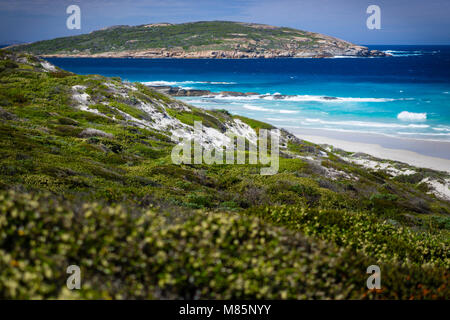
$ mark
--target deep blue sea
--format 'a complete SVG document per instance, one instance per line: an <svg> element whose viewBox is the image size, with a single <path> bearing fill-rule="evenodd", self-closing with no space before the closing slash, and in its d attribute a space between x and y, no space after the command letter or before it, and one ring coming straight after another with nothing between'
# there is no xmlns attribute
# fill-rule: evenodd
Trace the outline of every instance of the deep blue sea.
<svg viewBox="0 0 450 320"><path fill-rule="evenodd" d="M152 84L169 85L210 90L214 92L227 91L254 92L258 94L242 97L227 97L219 94L181 99L199 107L226 109L233 113L257 119L285 128L310 128L352 132L374 133L398 137L450 141L450 46L370 46L371 49L383 50L394 55L387 58L282 59L213 60L209 59L123 59L53 58L48 60L61 68L81 74L100 74L106 76L118 76L125 80ZM290 95L281 100L279 95Z"/></svg>

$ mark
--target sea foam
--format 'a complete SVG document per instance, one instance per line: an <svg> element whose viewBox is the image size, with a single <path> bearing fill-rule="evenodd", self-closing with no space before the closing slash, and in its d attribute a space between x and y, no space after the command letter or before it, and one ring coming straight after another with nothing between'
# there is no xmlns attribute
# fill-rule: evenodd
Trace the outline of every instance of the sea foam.
<svg viewBox="0 0 450 320"><path fill-rule="evenodd" d="M256 95L236 96L232 96L227 94L207 95L202 97L216 99L233 101L258 100L262 99L265 100L286 101L297 102L324 102L331 103L354 102L389 102L397 100L412 100L412 98L403 98L399 99L387 98L378 98L346 97L330 97L326 96L306 95L282 95L278 93L271 94L266 92L266 94Z"/></svg>
<svg viewBox="0 0 450 320"><path fill-rule="evenodd" d="M427 113L416 113L405 111L401 111L397 116L398 119L404 121L425 121L427 118Z"/></svg>
<svg viewBox="0 0 450 320"><path fill-rule="evenodd" d="M142 82L142 84L152 86L182 86L188 84L206 84L221 85L236 84L236 82L232 82L212 81L195 81L191 80L183 81L172 81L158 80L156 81L150 81Z"/></svg>
<svg viewBox="0 0 450 320"><path fill-rule="evenodd" d="M300 112L295 110L276 109L270 109L253 105L245 104L244 103L243 108L254 111L260 111L276 113L287 114L294 114Z"/></svg>
<svg viewBox="0 0 450 320"><path fill-rule="evenodd" d="M378 122L356 121L330 121L314 118L307 118L303 120L307 123L317 123L327 125L351 126L361 127L384 128L427 128L430 126L423 124L410 124L406 125L394 123Z"/></svg>
<svg viewBox="0 0 450 320"><path fill-rule="evenodd" d="M257 106L246 104L245 104L242 106L246 109L256 111L272 111L269 109Z"/></svg>

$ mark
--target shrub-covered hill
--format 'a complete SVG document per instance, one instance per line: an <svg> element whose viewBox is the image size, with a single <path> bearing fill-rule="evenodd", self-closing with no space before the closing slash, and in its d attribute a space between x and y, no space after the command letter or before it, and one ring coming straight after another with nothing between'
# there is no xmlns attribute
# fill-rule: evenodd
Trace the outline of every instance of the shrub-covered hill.
<svg viewBox="0 0 450 320"><path fill-rule="evenodd" d="M123 82L119 79L71 74L35 57L2 50L0 57L0 298L279 298L283 299L326 298L435 299L449 298L449 257L450 203L434 186L448 182L447 174L364 156L364 160L384 164L372 170L362 166L361 156L301 141L283 130L279 173L271 176L262 176L258 165L174 165L170 155L174 144L170 134L176 129L191 135L193 120L202 120L212 145L227 131L243 134L250 142L257 131L270 125L230 114L223 110L207 111L193 107L138 84ZM74 263L82 269L82 289L70 291L66 287L66 268ZM373 264L380 265L382 290L368 291L366 268Z"/></svg>
<svg viewBox="0 0 450 320"><path fill-rule="evenodd" d="M12 49L45 56L85 56L108 57L185 58L264 58L287 57L327 57L343 55L354 56L386 56L385 53L360 46L332 37L321 34L289 28L249 23L218 21L201 21L197 22L176 24L162 23L134 26L114 26L82 35L52 39L23 45L14 46Z"/></svg>

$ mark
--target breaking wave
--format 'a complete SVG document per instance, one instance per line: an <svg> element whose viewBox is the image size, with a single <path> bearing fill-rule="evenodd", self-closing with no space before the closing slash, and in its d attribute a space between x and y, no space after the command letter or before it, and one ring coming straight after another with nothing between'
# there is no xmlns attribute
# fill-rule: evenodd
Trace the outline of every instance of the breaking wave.
<svg viewBox="0 0 450 320"><path fill-rule="evenodd" d="M325 125L332 125L346 127L360 127L383 128L410 129L422 129L429 128L429 125L423 124L406 124L388 123L378 122L356 121L334 121L326 120L315 118L297 119L275 118L265 118L270 121L285 122L295 122L299 124L306 125L318 125L316 124Z"/></svg>
<svg viewBox="0 0 450 320"><path fill-rule="evenodd" d="M265 108L252 105L245 104L242 106L246 109L254 111L272 111L269 109Z"/></svg>
<svg viewBox="0 0 450 320"><path fill-rule="evenodd" d="M439 50L432 51L412 50L411 51L405 50L385 50L384 52L388 54L390 54L394 57L400 57L415 56L419 56L427 54L435 54L439 52Z"/></svg>
<svg viewBox="0 0 450 320"><path fill-rule="evenodd" d="M281 100L288 101L309 102L313 101L318 102L335 102L339 103L346 102L387 102L399 100L412 100L412 98L403 98L399 99L387 98L373 98L351 97L334 97L328 96L306 95L284 95L277 93L272 94L266 93L267 94L255 95L236 95L222 94L202 96L206 98L228 100L236 100L240 101L244 100L259 100L259 99L280 101Z"/></svg>
<svg viewBox="0 0 450 320"><path fill-rule="evenodd" d="M314 118L312 119L308 118L303 121L309 123L315 123L332 125L349 126L365 127L382 128L428 128L430 125L420 124L408 124L408 125L392 123L375 122L355 121L330 121L319 119Z"/></svg>
<svg viewBox="0 0 450 320"><path fill-rule="evenodd" d="M427 113L416 113L405 111L401 111L397 116L398 119L404 121L425 121L427 118Z"/></svg>
<svg viewBox="0 0 450 320"><path fill-rule="evenodd" d="M276 109L270 109L262 107L246 104L245 105L244 103L243 108L254 111L258 111L269 112L285 114L294 114L300 112L295 110Z"/></svg>
<svg viewBox="0 0 450 320"><path fill-rule="evenodd" d="M210 81L170 81L159 80L155 81L152 81L142 82L142 84L152 86L181 86L189 84L215 84L219 85L236 84L236 82L230 82Z"/></svg>

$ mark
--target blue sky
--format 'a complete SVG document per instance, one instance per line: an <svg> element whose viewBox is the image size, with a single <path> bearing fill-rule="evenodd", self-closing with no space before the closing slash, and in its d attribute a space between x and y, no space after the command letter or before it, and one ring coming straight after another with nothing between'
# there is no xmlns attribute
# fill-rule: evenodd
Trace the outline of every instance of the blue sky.
<svg viewBox="0 0 450 320"><path fill-rule="evenodd" d="M327 34L359 44L450 44L450 0L256 0L100 0L0 0L0 43L12 41L34 41L89 32L108 26L122 24L135 25L158 22L167 22L176 23L203 20L220 20L253 22L290 27ZM82 10L81 30L67 30L66 25L66 8L72 4L78 4ZM381 30L369 30L366 26L366 8L373 3L381 8Z"/></svg>

